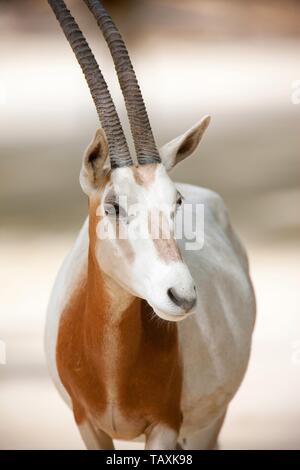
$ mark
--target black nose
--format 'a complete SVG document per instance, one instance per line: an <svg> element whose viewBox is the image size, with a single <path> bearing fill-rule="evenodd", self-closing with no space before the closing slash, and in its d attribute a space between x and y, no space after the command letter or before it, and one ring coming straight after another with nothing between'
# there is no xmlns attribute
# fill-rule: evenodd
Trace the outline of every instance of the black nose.
<svg viewBox="0 0 300 470"><path fill-rule="evenodd" d="M190 299L182 297L178 294L174 288L169 288L167 291L168 296L173 303L187 312L193 308L195 306L196 302L196 296L194 296Z"/></svg>

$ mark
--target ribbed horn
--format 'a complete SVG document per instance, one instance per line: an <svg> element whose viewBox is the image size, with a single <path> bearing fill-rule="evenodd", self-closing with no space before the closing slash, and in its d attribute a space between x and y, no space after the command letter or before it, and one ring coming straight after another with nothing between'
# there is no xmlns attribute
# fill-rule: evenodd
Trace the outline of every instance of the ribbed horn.
<svg viewBox="0 0 300 470"><path fill-rule="evenodd" d="M95 17L107 43L113 59L125 102L130 124L136 152L139 164L160 163L161 161L151 128L145 105L142 96L137 80L127 49L120 33L109 15L99 0L84 0L88 7Z"/></svg>
<svg viewBox="0 0 300 470"><path fill-rule="evenodd" d="M124 166L129 166L133 164L123 130L115 107L106 83L93 54L88 44L79 27L67 8L63 0L47 0L55 14L66 37L72 48L84 74L97 110L100 121L107 137L111 166L113 168Z"/></svg>

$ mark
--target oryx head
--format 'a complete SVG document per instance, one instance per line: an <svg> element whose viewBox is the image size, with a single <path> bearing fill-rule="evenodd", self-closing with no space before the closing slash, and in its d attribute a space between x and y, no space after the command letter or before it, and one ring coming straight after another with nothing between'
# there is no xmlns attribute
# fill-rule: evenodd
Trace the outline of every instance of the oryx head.
<svg viewBox="0 0 300 470"><path fill-rule="evenodd" d="M136 296L146 299L158 316L164 319L175 321L181 320L194 310L196 302L196 292L194 283L188 268L183 261L174 236L174 218L182 203L182 197L168 175L168 171L195 151L209 122L209 117L204 118L187 132L158 150L153 135L142 95L124 42L118 30L99 0L84 0L94 15L108 45L113 59L125 102L136 152L135 158L131 157L120 121L107 86L96 61L81 31L62 0L48 0L55 13L85 75L103 128L98 129L84 156L80 177L81 186L89 198L90 236L90 243L93 243L97 262L102 270L124 288Z"/></svg>

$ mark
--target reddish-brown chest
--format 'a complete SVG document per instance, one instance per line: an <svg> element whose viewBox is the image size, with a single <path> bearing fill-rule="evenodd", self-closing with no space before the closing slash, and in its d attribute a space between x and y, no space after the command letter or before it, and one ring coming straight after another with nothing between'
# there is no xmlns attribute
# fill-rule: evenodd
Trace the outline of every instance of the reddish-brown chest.
<svg viewBox="0 0 300 470"><path fill-rule="evenodd" d="M121 308L119 301L112 302L113 293L109 292L95 255L97 218L96 213L96 205L90 205L90 213L88 269L86 274L71 296L61 316L57 339L56 356L57 368L61 381L72 399L74 415L78 424L87 419L94 421L101 428L113 437L130 438L141 433L152 424L163 423L174 429L178 430L182 419L180 405L182 378L178 346L177 325L156 318L147 302L134 297Z"/></svg>
<svg viewBox="0 0 300 470"><path fill-rule="evenodd" d="M137 433L142 432L149 425L161 422L175 429L179 428L181 421L180 401L182 381L178 347L177 326L152 317L153 313L147 303L136 297L115 321L105 289L100 271L89 259L89 270L87 279L82 281L68 303L62 315L58 332L56 356L58 372L61 380L72 400L75 419L79 425L85 418L96 420L100 428L102 420L104 430L113 433L120 437L127 437L126 426L130 427L133 422Z"/></svg>

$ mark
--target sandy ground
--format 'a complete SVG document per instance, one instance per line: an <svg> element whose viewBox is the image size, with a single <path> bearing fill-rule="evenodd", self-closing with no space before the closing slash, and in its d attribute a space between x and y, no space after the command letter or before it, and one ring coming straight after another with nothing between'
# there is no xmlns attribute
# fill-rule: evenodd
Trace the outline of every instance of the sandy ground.
<svg viewBox="0 0 300 470"><path fill-rule="evenodd" d="M0 323L1 339L6 344L6 365L0 365L0 449L81 449L83 446L71 414L55 390L46 372L42 343L46 304L54 277L62 259L71 244L71 236L24 238L22 244L11 236L1 237L0 257L1 261L0 283L7 285L2 294ZM258 299L258 317L254 336L253 351L248 371L242 386L233 401L221 434L221 447L225 449L235 448L240 449L300 449L300 321L299 310L300 292L298 287L300 259L300 252L295 245L280 245L273 246L250 246L251 268ZM134 448L142 444L117 442L117 448Z"/></svg>

